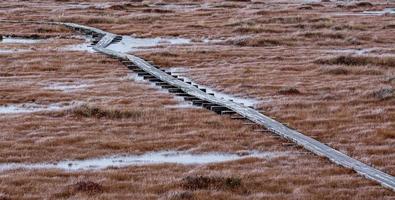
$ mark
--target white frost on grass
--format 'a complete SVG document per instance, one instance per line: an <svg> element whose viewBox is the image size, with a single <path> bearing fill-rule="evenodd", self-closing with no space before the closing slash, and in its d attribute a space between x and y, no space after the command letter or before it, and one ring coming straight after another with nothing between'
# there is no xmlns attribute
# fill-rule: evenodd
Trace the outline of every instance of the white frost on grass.
<svg viewBox="0 0 395 200"><path fill-rule="evenodd" d="M184 151L180 152L174 151L160 151L158 152L151 152L140 155L118 155L82 160L67 160L54 163L6 163L0 164L0 171L19 169L58 169L68 171L93 170L99 170L111 167L118 167L135 166L159 164L172 163L186 165L201 165L213 163L218 163L243 159L248 158L270 159L276 157L285 156L288 154L284 152L267 152L249 151L242 154L232 153L207 153L199 154L189 153Z"/></svg>

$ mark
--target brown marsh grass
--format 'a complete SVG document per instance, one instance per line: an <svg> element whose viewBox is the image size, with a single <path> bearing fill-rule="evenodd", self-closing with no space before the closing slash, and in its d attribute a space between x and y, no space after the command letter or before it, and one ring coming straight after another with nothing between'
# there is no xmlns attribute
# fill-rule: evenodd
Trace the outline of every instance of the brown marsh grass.
<svg viewBox="0 0 395 200"><path fill-rule="evenodd" d="M327 59L319 59L315 62L319 64L338 65L346 65L350 66L367 65L379 66L390 67L395 67L395 56L393 57L384 57L354 56L340 56L336 57Z"/></svg>
<svg viewBox="0 0 395 200"><path fill-rule="evenodd" d="M77 114L69 111L43 112L20 115L0 115L0 162L48 162L69 159L80 159L106 155L166 150L178 150L234 152L252 149L264 151L287 151L290 155L275 159L250 159L204 166L156 165L71 173L53 170L17 170L0 173L0 198L9 199L72 199L180 199L184 198L211 199L391 199L394 193L347 170L296 147L282 146L286 142L255 131L241 122L222 117L202 109L181 110L164 108L177 103L171 96L145 84L133 82L127 75L128 71L117 62L102 55L82 52L58 52L56 46L79 42L59 38L48 43L33 45L13 45L12 48L34 48L33 51L1 56L0 105L33 102L44 104L62 101L82 101L90 107L77 107ZM192 10L176 9L171 11L158 1L131 2L109 1L110 7L105 9L99 4L105 1L88 1L89 8L74 8L73 2L51 1L35 2L17 1L0 3L7 12L0 12L0 18L8 19L69 21L93 26L119 34L135 34L146 37L165 36L183 36L198 41L204 38L227 40L244 36L249 39L242 46L235 43L213 44L201 44L191 47L176 47L136 53L162 67L181 66L189 70L185 75L198 82L228 93L261 99L262 103L257 107L260 111L356 158L391 174L395 174L394 130L394 98L388 98L394 83L387 79L394 76L393 67L381 67L377 62L369 61L372 73L362 66L335 65L315 63L318 57L337 57L341 55L326 52L326 50L356 48L393 48L394 35L388 32L394 17L332 16L333 12L357 11L363 7L338 6L336 2L321 2L322 6L307 5L313 9L300 10L301 4L293 2L226 2L206 1L192 2L203 6ZM53 36L71 36L71 31L34 24L13 24L1 23L1 34ZM66 82L79 83L84 81L90 85L87 89L73 92L51 91L43 88L51 82ZM187 176L200 183L199 177L209 181L208 186L192 190L182 186L187 182ZM241 184L231 191L226 188L228 178ZM144 113L138 117L127 117L131 111ZM374 3L369 9L376 10L382 9L382 5ZM170 5L179 6L182 1L165 1ZM110 8L123 3L131 3L119 9ZM339 66L344 70L325 71ZM0 43L1 49L12 46Z"/></svg>

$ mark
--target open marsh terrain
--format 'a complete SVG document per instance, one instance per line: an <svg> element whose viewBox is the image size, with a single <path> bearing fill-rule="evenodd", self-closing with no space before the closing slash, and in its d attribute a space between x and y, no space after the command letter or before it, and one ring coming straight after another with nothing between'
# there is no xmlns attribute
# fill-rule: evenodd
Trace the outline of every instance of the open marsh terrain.
<svg viewBox="0 0 395 200"><path fill-rule="evenodd" d="M260 128L192 105L139 77L117 60L94 51L90 45L91 39L60 25L0 22L0 29L0 84L0 199L236 199L395 199L395 193L391 190L292 144L271 134L259 132ZM31 1L14 0L0 2L0 20L73 22L98 28L113 33L131 37L112 47L116 49L126 42L120 51L131 53L200 84L222 93L229 94L269 116L348 155L391 175L395 175L395 16L392 9L395 5L389 1L267 1L242 0L232 1L106 1L40 0Z"/></svg>

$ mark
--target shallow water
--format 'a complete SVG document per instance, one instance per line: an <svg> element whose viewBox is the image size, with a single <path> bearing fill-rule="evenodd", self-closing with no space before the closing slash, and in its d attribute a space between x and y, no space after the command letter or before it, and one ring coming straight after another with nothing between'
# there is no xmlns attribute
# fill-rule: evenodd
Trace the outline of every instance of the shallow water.
<svg viewBox="0 0 395 200"><path fill-rule="evenodd" d="M339 16L380 16L388 14L392 15L395 14L395 8L386 8L380 11L371 11L353 12L338 12L332 13L332 15Z"/></svg>
<svg viewBox="0 0 395 200"><path fill-rule="evenodd" d="M363 11L363 14L370 15L377 15L381 16L379 15L391 14L395 14L395 8L386 8L380 11Z"/></svg>
<svg viewBox="0 0 395 200"><path fill-rule="evenodd" d="M106 48L108 49L124 53L131 52L138 50L141 48L155 47L161 45L176 45L187 44L191 43L191 39L179 38L159 38L161 37L153 38L138 38L127 36L123 36L122 40L120 42L111 44Z"/></svg>
<svg viewBox="0 0 395 200"><path fill-rule="evenodd" d="M0 41L1 43L5 43L18 44L32 44L42 42L42 39L37 39L25 38L9 37L5 37L1 40Z"/></svg>
<svg viewBox="0 0 395 200"><path fill-rule="evenodd" d="M78 102L73 102L69 103L54 103L45 105L45 104L28 103L18 104L12 104L4 105L0 106L0 115L3 114L16 114L29 113L45 111L58 111L64 109L70 108L75 106L78 105Z"/></svg>
<svg viewBox="0 0 395 200"><path fill-rule="evenodd" d="M162 151L158 152L152 152L139 155L118 155L82 160L68 160L55 163L33 163L29 164L25 163L6 163L0 164L0 171L3 171L15 169L57 169L69 171L90 170L96 170L105 169L111 167L123 167L137 165L135 166L158 164L170 163L188 165L199 165L224 162L254 157L264 159L270 159L276 157L288 155L284 152L263 152L253 151L243 152L242 154L232 153L214 153L194 154L186 152L168 151Z"/></svg>
<svg viewBox="0 0 395 200"><path fill-rule="evenodd" d="M380 48L364 48L360 49L338 49L328 50L324 50L322 51L327 53L342 54L347 54L360 56L364 56L371 55L369 56L387 57L394 56L395 54L390 50L392 49Z"/></svg>
<svg viewBox="0 0 395 200"><path fill-rule="evenodd" d="M6 54L19 53L24 52L28 52L31 50L25 49L0 49L0 54Z"/></svg>
<svg viewBox="0 0 395 200"><path fill-rule="evenodd" d="M348 54L363 55L368 53L374 50L376 50L372 48L370 49L339 49L329 50L325 50L325 52L334 53L344 54Z"/></svg>

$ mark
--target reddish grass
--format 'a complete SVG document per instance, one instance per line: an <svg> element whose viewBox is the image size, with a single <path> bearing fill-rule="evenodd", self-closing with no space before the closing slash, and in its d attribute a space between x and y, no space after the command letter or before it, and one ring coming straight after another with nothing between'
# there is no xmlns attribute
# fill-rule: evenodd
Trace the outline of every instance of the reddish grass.
<svg viewBox="0 0 395 200"><path fill-rule="evenodd" d="M291 151L290 156L270 160L250 159L227 163L202 166L157 165L74 173L51 170L26 171L20 170L1 173L0 198L23 199L46 197L50 198L149 199L165 198L174 199L192 198L197 199L285 199L289 198L310 199L379 199L392 198L392 192L345 169L335 166L324 159L309 154L298 148L280 146L283 141L255 132L241 122L218 116L205 110L191 110L167 109L163 106L177 103L169 94L158 93L156 89L126 79L127 70L117 62L102 55L79 52L58 53L55 46L78 42L60 38L49 43L34 45L34 51L1 56L0 104L35 102L44 103L75 100L86 102L91 106L75 112L44 112L24 115L0 117L0 134L3 140L0 144L1 162L38 162L91 157L121 153L135 153L171 149L181 150L230 152L251 149L262 150ZM341 62L335 65L315 63L318 57L338 57L343 55L326 55L325 50L349 48L393 48L394 35L389 33L392 17L331 16L332 11L345 12L352 8L336 8L335 2L321 2L322 6L309 5L313 10L299 10L300 4L269 1L262 4L255 2L225 2L199 1L194 4L207 3L208 6L190 10L174 9L167 12L162 2L131 2L107 1L113 8L105 9L93 5L102 1L90 1L88 9L76 8L71 9L62 2L44 1L45 7L36 2L14 1L0 3L7 12L0 12L2 19L19 19L67 21L91 25L120 34L136 34L140 36L183 36L197 41L207 37L230 41L221 45L201 44L197 47L174 47L163 50L139 52L138 54L162 67L181 66L190 70L186 75L199 82L229 93L260 98L265 101L257 107L263 112L335 148L391 174L395 174L394 129L394 98L380 100L389 93L380 89L394 87L387 77L392 77L394 73L391 59L383 61L371 55L367 61L355 56L349 56L356 65L351 67ZM52 36L70 37L71 32L60 28L31 24L20 25L1 23L1 34ZM92 86L83 91L68 93L44 90L43 85L56 81L78 82L82 80L90 82ZM205 177L209 180L208 188L192 190L183 187L187 177ZM223 186L229 176L240 178L240 187L230 190ZM298 95L283 95L277 94L285 85L304 92ZM83 192L68 192L71 186L85 180L84 188L102 188L77 190ZM0 48L31 48L31 45L8 45L0 43ZM130 111L144 114L129 118ZM165 1L172 6L185 2ZM240 41L234 39L241 35L248 39ZM379 3L370 9L381 9ZM100 191L89 195L89 190ZM50 12L61 8L63 12ZM95 184L86 184L87 179ZM123 3L131 5L115 6Z"/></svg>

